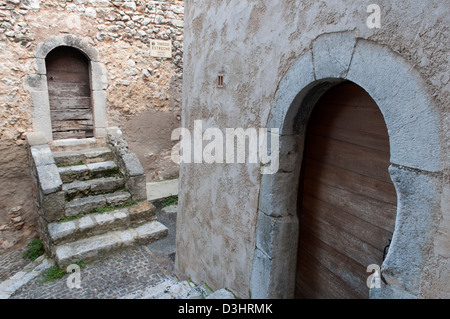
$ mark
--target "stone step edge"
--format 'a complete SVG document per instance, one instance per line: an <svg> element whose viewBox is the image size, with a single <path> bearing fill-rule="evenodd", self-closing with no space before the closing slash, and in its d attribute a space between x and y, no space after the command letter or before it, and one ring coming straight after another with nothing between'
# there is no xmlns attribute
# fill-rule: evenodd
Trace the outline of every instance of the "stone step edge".
<svg viewBox="0 0 450 319"><path fill-rule="evenodd" d="M118 169L118 166L115 161L111 160L107 160L109 161L105 161L94 163L84 164L58 167L58 172L62 175L72 174L89 173L93 173L110 170L114 169Z"/></svg>
<svg viewBox="0 0 450 319"><path fill-rule="evenodd" d="M190 281L187 280L179 281L175 278L168 278L155 285L133 292L122 297L119 299L203 299L209 294L201 285L196 285Z"/></svg>
<svg viewBox="0 0 450 319"><path fill-rule="evenodd" d="M106 146L106 138L102 137L101 138L97 137L93 137L89 138L81 139L72 138L50 141L49 145L52 151L78 150L85 149L102 147Z"/></svg>
<svg viewBox="0 0 450 319"><path fill-rule="evenodd" d="M159 222L155 221L151 221L143 225L133 228L118 231L114 231L66 244L56 246L55 253L55 260L59 267L63 267L81 260L87 263L106 257L113 252L123 249L131 247L135 245L143 245L167 236L168 232L168 228Z"/></svg>
<svg viewBox="0 0 450 319"><path fill-rule="evenodd" d="M105 161L103 162L92 163L86 164L78 165L63 167L58 167L57 169L63 183L69 183L78 180L87 180L92 179L98 177L105 177L105 174L116 174L120 175L120 169L115 161Z"/></svg>
<svg viewBox="0 0 450 319"><path fill-rule="evenodd" d="M110 177L103 177L86 180L76 180L72 182L66 183L63 184L62 189L65 195L66 201L71 201L75 199L87 197L93 195L98 195L110 193L125 189L126 185L125 179L121 176L114 176Z"/></svg>
<svg viewBox="0 0 450 319"><path fill-rule="evenodd" d="M93 195L85 197L73 199L72 201L67 201L64 208L64 217L75 217L81 214L90 214L95 213L97 209L107 207L113 207L120 208L121 205L127 204L132 202L133 198L128 190L123 190L112 193L107 193L99 195Z"/></svg>
<svg viewBox="0 0 450 319"><path fill-rule="evenodd" d="M99 235L110 231L124 229L130 227L136 227L145 223L156 220L156 208L149 202L145 201L126 208L119 208L109 212L89 214L69 221L63 221L50 223L47 227L49 237L53 246L78 240L84 237Z"/></svg>
<svg viewBox="0 0 450 319"><path fill-rule="evenodd" d="M113 160L114 156L112 150L107 147L102 147L100 148L96 148L79 150L71 151L52 151L52 152L56 165L60 167L67 166L81 162L84 164L86 164L104 161Z"/></svg>

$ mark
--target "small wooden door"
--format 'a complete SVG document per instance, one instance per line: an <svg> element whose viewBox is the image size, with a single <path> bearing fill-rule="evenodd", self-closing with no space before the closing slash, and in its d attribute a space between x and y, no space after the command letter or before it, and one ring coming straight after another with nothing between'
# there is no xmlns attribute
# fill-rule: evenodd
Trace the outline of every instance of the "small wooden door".
<svg viewBox="0 0 450 319"><path fill-rule="evenodd" d="M50 52L46 59L47 76L53 135L53 139L74 138L85 138L93 136L93 117L91 103L91 95L89 73L89 61L81 52L73 48L67 47L58 47Z"/></svg>
<svg viewBox="0 0 450 319"><path fill-rule="evenodd" d="M314 109L308 124L302 173L299 192L299 209L300 229L296 286L296 298L368 298L369 290L365 281L371 273L365 271L370 264L381 265L385 248L392 236L396 213L396 193L388 172L390 162L388 133L382 114L373 99L360 87L350 82L332 89L323 96Z"/></svg>

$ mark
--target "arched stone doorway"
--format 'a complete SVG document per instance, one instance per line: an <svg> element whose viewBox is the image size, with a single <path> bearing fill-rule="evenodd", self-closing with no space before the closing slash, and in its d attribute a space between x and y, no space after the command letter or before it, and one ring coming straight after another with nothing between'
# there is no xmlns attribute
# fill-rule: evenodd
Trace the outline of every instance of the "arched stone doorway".
<svg viewBox="0 0 450 319"><path fill-rule="evenodd" d="M46 59L47 79L53 139L76 138L87 138L93 136L93 115L91 101L91 95L89 71L89 61L83 53L76 49L70 47L62 46L54 49L47 55Z"/></svg>
<svg viewBox="0 0 450 319"><path fill-rule="evenodd" d="M106 135L106 128L108 125L106 108L107 98L106 90L108 86L105 66L100 60L98 51L86 41L79 38L73 35L65 35L61 36L53 36L46 41L42 42L37 45L34 53L35 59L34 58L36 73L25 77L24 82L24 89L29 92L32 106L33 129L33 133L38 133L43 135L47 141L53 141L52 117L50 109L50 99L46 61L48 55L55 49L65 47L76 50L84 55L88 61L89 77L89 86L92 111L92 135L96 137L101 137Z"/></svg>
<svg viewBox="0 0 450 319"><path fill-rule="evenodd" d="M396 213L396 193L388 171L390 163L389 137L383 117L375 102L362 88L350 82L345 82L330 89L323 95L314 108L307 124L302 170L300 176L298 199L298 216L300 223L297 264L295 298L369 298L366 269L370 265L381 265L385 250L391 240L394 229Z"/></svg>
<svg viewBox="0 0 450 319"><path fill-rule="evenodd" d="M322 95L334 86L347 80L363 88L373 99L383 114L388 132L390 145L390 159L389 174L397 192L397 207L395 229L386 259L380 266L385 281L380 288L370 290L370 298L415 298L419 294L421 274L429 254L428 248L433 237L433 223L439 217L441 184L436 175L442 172L441 157L440 123L438 110L431 97L426 90L420 75L407 61L385 47L370 41L356 38L351 32L322 34L312 42L312 49L299 57L290 67L280 81L266 125L267 129L276 128L279 132L279 169L276 173L261 176L255 246L250 286L251 298L293 298L295 294L295 281L299 227L297 215L297 191L303 156L306 127L311 111Z"/></svg>

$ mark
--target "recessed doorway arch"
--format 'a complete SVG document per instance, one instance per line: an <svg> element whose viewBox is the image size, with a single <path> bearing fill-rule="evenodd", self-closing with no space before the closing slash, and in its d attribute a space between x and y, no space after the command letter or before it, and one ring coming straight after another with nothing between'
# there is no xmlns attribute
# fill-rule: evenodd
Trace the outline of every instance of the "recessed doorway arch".
<svg viewBox="0 0 450 319"><path fill-rule="evenodd" d="M64 47L79 51L85 56L88 61L89 83L90 96L92 109L92 124L93 136L98 137L106 136L106 128L108 125L106 108L107 100L107 95L106 90L108 85L105 65L100 61L100 57L98 51L86 41L73 35L64 35L62 36L53 36L37 45L34 54L35 74L31 74L25 77L24 82L24 89L29 92L32 106L33 133L41 133L48 142L53 140L52 118L50 108L50 101L47 72L46 58L55 49Z"/></svg>
<svg viewBox="0 0 450 319"><path fill-rule="evenodd" d="M433 101L425 88L424 82L419 73L404 59L385 47L363 39L358 39L350 32L323 34L312 42L312 49L299 57L286 72L278 86L273 105L267 121L267 129L278 128L280 135L279 171L274 174L261 176L255 246L250 287L252 298L294 298L299 224L297 216L297 190L303 157L306 128L311 111L323 94L336 85L345 81L351 81L365 90L377 104L383 115L389 136L390 158L389 174L394 184L397 195L397 206L395 228L388 254L380 267L386 282L381 289L370 289L370 298L415 298L419 293L421 274L429 254L428 246L433 234L433 221L439 213L440 201L439 193L440 181L432 176L441 171L441 145L439 130L439 114Z"/></svg>

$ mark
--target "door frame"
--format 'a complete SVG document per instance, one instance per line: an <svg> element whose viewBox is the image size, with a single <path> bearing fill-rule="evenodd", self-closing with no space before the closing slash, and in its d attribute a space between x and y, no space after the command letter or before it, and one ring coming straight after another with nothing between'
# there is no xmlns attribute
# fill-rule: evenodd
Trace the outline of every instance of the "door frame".
<svg viewBox="0 0 450 319"><path fill-rule="evenodd" d="M297 191L304 147L306 124L313 108L323 93L338 83L348 80L362 87L375 101L383 115L389 133L391 162L389 172L397 193L397 215L393 237L387 256L380 268L386 281L381 288L370 288L370 298L416 298L419 293L421 274L429 255L429 246L432 241L433 227L440 211L440 181L438 177L442 172L439 115L437 108L427 91L420 75L411 65L400 56L383 46L367 40L357 38L349 31L321 35L312 42L312 49L298 58L281 79L267 123L268 130L279 129L279 170L274 174L261 176L256 233L250 288L251 298L294 298L299 226L297 215Z"/></svg>
<svg viewBox="0 0 450 319"><path fill-rule="evenodd" d="M93 114L94 137L102 137L106 136L106 129L108 125L106 108L107 102L107 95L106 91L108 86L107 80L106 67L100 60L98 51L92 46L85 41L73 35L65 35L61 36L53 36L49 39L38 44L34 52L34 60L36 73L26 76L24 80L24 89L29 92L32 106L33 128L33 133L39 133L43 135L48 142L53 140L47 80L47 72L45 62L47 55L54 49L61 46L71 47L80 51L86 56L89 62L89 66L92 110Z"/></svg>

